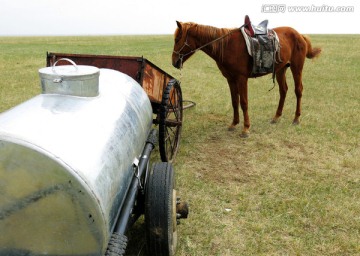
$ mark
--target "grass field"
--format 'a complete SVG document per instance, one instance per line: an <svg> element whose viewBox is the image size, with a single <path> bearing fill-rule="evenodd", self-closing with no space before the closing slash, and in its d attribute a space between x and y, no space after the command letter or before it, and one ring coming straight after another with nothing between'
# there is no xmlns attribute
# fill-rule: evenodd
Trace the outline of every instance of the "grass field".
<svg viewBox="0 0 360 256"><path fill-rule="evenodd" d="M38 69L45 66L46 51L116 55L143 56L180 80L184 99L195 101L197 106L184 111L184 121L180 151L174 165L177 177L178 194L190 203L191 211L188 220L183 220L179 228L178 255L360 255L360 52L360 35L311 35L313 46L320 46L324 50L319 59L306 61L303 78L304 88L301 123L298 127L291 125L295 108L292 78L288 72L289 91L281 121L277 125L270 124L270 119L275 113L279 98L277 87L270 91L272 84L271 76L249 80L249 113L252 124L250 138L240 139L241 127L231 133L227 130L232 114L228 85L211 59L201 52L197 53L186 63L181 73L170 65L173 40L171 35L158 36L66 37L24 37L20 38L0 37L0 113L5 110L39 93ZM144 239L138 238L129 244L128 255L145 255ZM128 236L142 236L143 230L141 219Z"/></svg>

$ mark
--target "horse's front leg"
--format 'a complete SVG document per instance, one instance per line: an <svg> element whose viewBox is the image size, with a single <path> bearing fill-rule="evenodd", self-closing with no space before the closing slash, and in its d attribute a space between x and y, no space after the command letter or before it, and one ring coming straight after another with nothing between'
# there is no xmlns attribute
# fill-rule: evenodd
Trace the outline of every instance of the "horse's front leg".
<svg viewBox="0 0 360 256"><path fill-rule="evenodd" d="M231 124L228 128L229 131L231 131L235 130L236 125L239 123L239 99L238 88L236 82L235 82L228 80L229 88L230 88L231 96L233 111L233 120Z"/></svg>
<svg viewBox="0 0 360 256"><path fill-rule="evenodd" d="M248 137L250 132L250 121L248 113L248 91L247 80L249 80L245 77L241 77L238 82L238 88L240 99L240 105L243 112L244 122L243 131L242 129L241 137Z"/></svg>

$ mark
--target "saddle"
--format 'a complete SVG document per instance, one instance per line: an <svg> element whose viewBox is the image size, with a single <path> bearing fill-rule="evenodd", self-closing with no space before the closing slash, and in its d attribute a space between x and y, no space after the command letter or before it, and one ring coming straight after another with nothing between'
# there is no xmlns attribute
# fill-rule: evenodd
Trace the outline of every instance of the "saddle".
<svg viewBox="0 0 360 256"><path fill-rule="evenodd" d="M258 24L259 25L254 25L252 24L248 15L246 15L244 24L245 31L250 37L254 37L258 35L266 35L268 32L267 28L268 22L268 20L265 20Z"/></svg>
<svg viewBox="0 0 360 256"><path fill-rule="evenodd" d="M256 25L252 24L248 15L246 15L244 25L241 29L246 42L249 55L253 57L253 61L252 76L256 76L265 74L273 72L273 80L275 76L274 70L275 63L281 62L280 55L280 45L279 40L275 31L267 28L268 20L263 20L260 24Z"/></svg>

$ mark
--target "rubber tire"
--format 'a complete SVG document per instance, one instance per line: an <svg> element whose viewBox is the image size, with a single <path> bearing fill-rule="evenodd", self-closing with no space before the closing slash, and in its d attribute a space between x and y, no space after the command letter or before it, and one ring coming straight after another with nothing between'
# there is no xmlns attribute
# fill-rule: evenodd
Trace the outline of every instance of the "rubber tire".
<svg viewBox="0 0 360 256"><path fill-rule="evenodd" d="M176 79L171 79L167 85L163 93L161 107L160 106L159 137L159 149L162 162L170 162L174 160L176 156L179 146L180 142L180 138L182 126L183 116L183 108L182 93L181 89L180 84ZM178 122L178 124L171 127L167 121L167 120L174 121ZM172 97L175 97L175 105L171 104Z"/></svg>
<svg viewBox="0 0 360 256"><path fill-rule="evenodd" d="M113 233L109 241L107 251L106 249L105 256L123 256L125 253L126 248L127 244L127 237L124 235L116 233Z"/></svg>
<svg viewBox="0 0 360 256"><path fill-rule="evenodd" d="M148 176L148 179L146 187L145 200L145 220L147 244L148 255L157 256L172 256L175 254L177 242L176 200L175 179L174 171L171 164L167 162L162 162L160 163L155 163L152 168Z"/></svg>

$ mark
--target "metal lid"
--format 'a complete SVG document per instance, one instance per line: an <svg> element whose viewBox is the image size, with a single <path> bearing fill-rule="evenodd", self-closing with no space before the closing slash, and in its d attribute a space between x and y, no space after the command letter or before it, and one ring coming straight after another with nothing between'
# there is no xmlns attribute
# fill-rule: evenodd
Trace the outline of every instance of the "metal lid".
<svg viewBox="0 0 360 256"><path fill-rule="evenodd" d="M100 70L96 67L93 66L77 65L71 60L66 58L57 60L52 67L48 67L39 69L39 73L41 81L42 92L46 94L50 94L54 93L59 94L88 97L89 96L97 96L99 93L99 80ZM61 60L69 61L72 65L67 65L55 66Z"/></svg>
<svg viewBox="0 0 360 256"><path fill-rule="evenodd" d="M45 78L52 78L61 77L65 79L69 78L70 79L86 79L87 76L95 75L99 75L99 70L98 68L93 66L77 65L71 60L66 58L62 58L55 62L53 66L51 67L41 68L39 71L40 75ZM62 60L65 60L71 63L73 65L68 65L56 66L57 63Z"/></svg>

